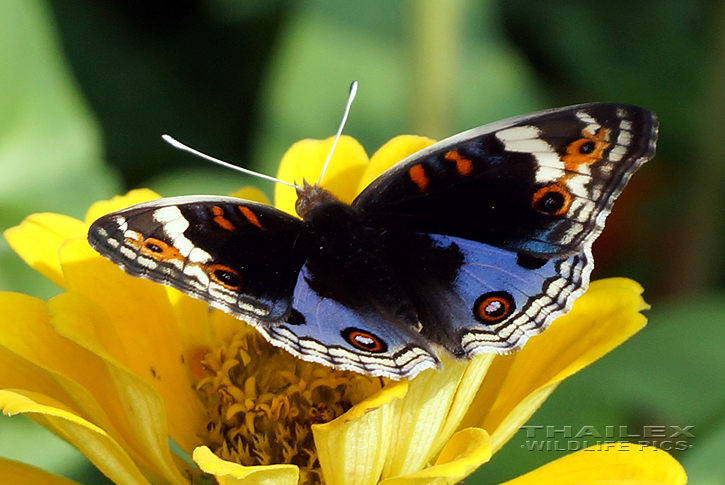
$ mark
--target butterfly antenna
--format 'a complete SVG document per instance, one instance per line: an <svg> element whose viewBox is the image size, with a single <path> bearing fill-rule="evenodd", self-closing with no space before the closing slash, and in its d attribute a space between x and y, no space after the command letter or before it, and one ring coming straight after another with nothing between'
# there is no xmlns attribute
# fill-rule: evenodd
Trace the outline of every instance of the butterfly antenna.
<svg viewBox="0 0 725 485"><path fill-rule="evenodd" d="M188 146L180 142L167 134L162 135L162 139L172 146L176 148L190 153L217 164L230 169L249 175L291 187L296 188L294 184L260 173L241 167L232 164L203 153Z"/></svg>
<svg viewBox="0 0 725 485"><path fill-rule="evenodd" d="M333 154L337 143L340 137L350 111L351 105L356 95L358 85L358 81L353 81L350 86L348 98L342 120L334 139L330 150L319 177L317 184L319 186Z"/></svg>

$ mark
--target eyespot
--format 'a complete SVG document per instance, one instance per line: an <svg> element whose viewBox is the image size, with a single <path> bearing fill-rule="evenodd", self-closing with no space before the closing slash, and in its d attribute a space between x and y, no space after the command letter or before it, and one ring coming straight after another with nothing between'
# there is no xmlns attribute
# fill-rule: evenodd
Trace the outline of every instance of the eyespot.
<svg viewBox="0 0 725 485"><path fill-rule="evenodd" d="M173 260L180 260L182 258L177 249L173 246L157 238L149 238L144 240L140 247L139 252L143 255L158 261L167 262Z"/></svg>
<svg viewBox="0 0 725 485"><path fill-rule="evenodd" d="M604 155L604 151L611 145L607 140L609 136L610 130L604 128L600 128L593 134L587 129L582 130L581 137L573 141L567 145L563 159L566 169L572 171L577 171L578 167L583 164L592 164L601 160Z"/></svg>
<svg viewBox="0 0 725 485"><path fill-rule="evenodd" d="M559 216L564 214L568 211L572 198L570 193L563 185L557 184L554 184L542 187L535 192L532 198L532 207L539 212L555 216Z"/></svg>
<svg viewBox="0 0 725 485"><path fill-rule="evenodd" d="M596 145L593 141L589 141L580 145L579 150L580 154L587 154L591 153L595 150L596 146Z"/></svg>
<svg viewBox="0 0 725 485"><path fill-rule="evenodd" d="M341 336L350 344L354 347L360 350L375 353L379 353L386 352L388 349L386 342L377 336L369 332L359 329L350 326L341 332Z"/></svg>
<svg viewBox="0 0 725 485"><path fill-rule="evenodd" d="M144 248L154 253L163 253L164 249L168 247L168 245L157 239L149 238L143 244Z"/></svg>
<svg viewBox="0 0 725 485"><path fill-rule="evenodd" d="M209 268L209 273L216 282L229 289L236 290L242 286L243 280L237 271L227 266L219 264L212 264Z"/></svg>
<svg viewBox="0 0 725 485"><path fill-rule="evenodd" d="M511 294L507 292L502 291L498 292L490 292L483 294L476 299L473 308L474 317L479 321L485 324L497 323L509 317L515 310L515 302Z"/></svg>

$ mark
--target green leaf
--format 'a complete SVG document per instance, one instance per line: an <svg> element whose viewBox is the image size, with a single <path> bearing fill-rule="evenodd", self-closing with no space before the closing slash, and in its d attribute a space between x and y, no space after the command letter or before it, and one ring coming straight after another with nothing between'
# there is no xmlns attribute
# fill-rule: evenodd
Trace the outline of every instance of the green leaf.
<svg viewBox="0 0 725 485"><path fill-rule="evenodd" d="M23 2L0 2L0 120L0 207L0 231L18 223L32 212L46 211L59 212L81 217L92 201L112 195L117 190L113 178L103 164L99 128L79 93L63 57L46 4L38 0L30 0ZM45 295L52 290L39 278L24 270L3 239L0 245L0 287Z"/></svg>

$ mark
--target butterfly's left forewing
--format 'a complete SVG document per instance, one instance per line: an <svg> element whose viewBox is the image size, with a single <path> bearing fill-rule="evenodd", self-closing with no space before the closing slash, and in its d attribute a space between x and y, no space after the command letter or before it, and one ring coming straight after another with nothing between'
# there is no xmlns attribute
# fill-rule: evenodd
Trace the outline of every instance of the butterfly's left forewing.
<svg viewBox="0 0 725 485"><path fill-rule="evenodd" d="M176 288L240 318L267 325L279 322L289 316L296 276L304 261L302 221L266 205L227 197L199 197L168 198L137 205L99 218L90 228L88 238L91 246L131 275L153 280Z"/></svg>

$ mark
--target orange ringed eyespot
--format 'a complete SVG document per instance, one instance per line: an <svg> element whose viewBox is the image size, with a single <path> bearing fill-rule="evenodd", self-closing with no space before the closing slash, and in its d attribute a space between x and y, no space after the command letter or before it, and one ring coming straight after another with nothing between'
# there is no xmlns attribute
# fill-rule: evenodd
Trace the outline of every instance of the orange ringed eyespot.
<svg viewBox="0 0 725 485"><path fill-rule="evenodd" d="M586 129L582 130L581 138L575 140L567 145L565 154L563 160L566 170L576 172L580 165L592 164L602 159L604 155L604 151L612 144L606 141L611 130L600 128L593 134Z"/></svg>
<svg viewBox="0 0 725 485"><path fill-rule="evenodd" d="M375 353L387 352L388 347L384 340L369 332L359 329L350 326L341 332L342 337L352 346L360 350Z"/></svg>
<svg viewBox="0 0 725 485"><path fill-rule="evenodd" d="M515 301L510 293L503 291L497 292L490 292L480 295L476 300L473 307L473 313L475 318L482 323L486 324L497 323L506 319L515 311Z"/></svg>
<svg viewBox="0 0 725 485"><path fill-rule="evenodd" d="M554 216L560 216L567 213L572 201L572 197L569 191L563 184L555 183L555 184L544 186L540 188L533 194L531 204L534 209L539 212Z"/></svg>
<svg viewBox="0 0 725 485"><path fill-rule="evenodd" d="M242 285L242 279L240 274L236 270L224 265L215 263L208 265L207 270L208 273L215 282L231 290L238 290Z"/></svg>
<svg viewBox="0 0 725 485"><path fill-rule="evenodd" d="M157 238L147 238L140 247L139 250L140 254L151 258L158 261L180 260L183 259L177 248Z"/></svg>

